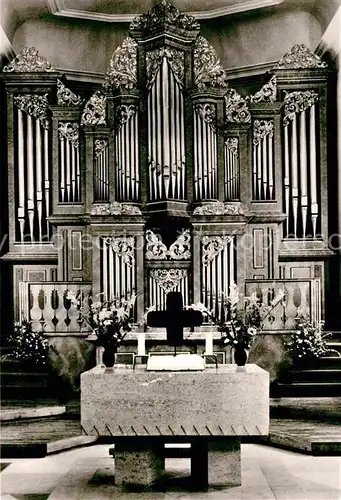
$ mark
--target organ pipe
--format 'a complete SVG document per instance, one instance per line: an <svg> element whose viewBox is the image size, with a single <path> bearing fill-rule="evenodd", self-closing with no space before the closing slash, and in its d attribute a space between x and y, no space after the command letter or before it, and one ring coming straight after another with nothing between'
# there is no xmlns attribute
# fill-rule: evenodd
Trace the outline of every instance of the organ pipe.
<svg viewBox="0 0 341 500"><path fill-rule="evenodd" d="M21 241L24 241L25 213L25 176L24 153L24 144L23 121L23 116L22 111L18 108L18 187L19 195L18 218L19 222L20 230Z"/></svg>
<svg viewBox="0 0 341 500"><path fill-rule="evenodd" d="M313 237L316 238L316 231L317 221L319 209L318 210L317 191L317 176L316 153L316 132L315 105L313 104L310 109L310 167L311 201L311 207L313 230Z"/></svg>

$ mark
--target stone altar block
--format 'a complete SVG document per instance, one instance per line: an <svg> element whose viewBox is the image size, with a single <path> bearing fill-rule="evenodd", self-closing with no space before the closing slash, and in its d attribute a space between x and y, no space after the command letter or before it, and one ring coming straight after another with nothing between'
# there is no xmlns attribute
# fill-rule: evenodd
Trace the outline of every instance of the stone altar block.
<svg viewBox="0 0 341 500"><path fill-rule="evenodd" d="M115 480L117 484L128 483L149 484L157 480L164 466L164 444L171 442L185 442L191 444L191 473L194 482L204 487L208 485L240 485L240 437L267 435L269 430L269 373L250 363L244 372L237 371L236 365L220 365L218 369L193 372L146 372L144 368L138 367L134 370L129 366L116 366L110 373L99 366L81 375L81 424L85 434L111 437L115 445Z"/></svg>

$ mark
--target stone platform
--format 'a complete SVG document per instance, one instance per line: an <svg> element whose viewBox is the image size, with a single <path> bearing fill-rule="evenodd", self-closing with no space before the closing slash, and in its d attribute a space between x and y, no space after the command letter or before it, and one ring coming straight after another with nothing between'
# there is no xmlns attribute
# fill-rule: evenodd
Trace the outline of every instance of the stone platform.
<svg viewBox="0 0 341 500"><path fill-rule="evenodd" d="M81 419L82 431L88 435L107 437L109 442L115 442L115 483L120 484L126 483L149 484L156 482L164 467L162 449L166 442L186 442L191 444L191 468L193 480L202 486L240 484L240 436L267 436L269 429L269 374L255 365L247 365L245 371L237 371L236 365L220 365L218 369L209 369L197 372L147 372L141 366L134 370L126 366L116 366L111 372L99 366L81 375Z"/></svg>

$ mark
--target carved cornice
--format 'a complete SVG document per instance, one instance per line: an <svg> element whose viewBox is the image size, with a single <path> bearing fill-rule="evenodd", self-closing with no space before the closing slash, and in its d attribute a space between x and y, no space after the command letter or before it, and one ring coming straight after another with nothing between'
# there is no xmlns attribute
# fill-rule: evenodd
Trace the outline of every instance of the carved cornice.
<svg viewBox="0 0 341 500"><path fill-rule="evenodd" d="M131 117L135 115L137 109L135 105L121 105L116 108L116 124L117 128L119 128L123 125L128 122Z"/></svg>
<svg viewBox="0 0 341 500"><path fill-rule="evenodd" d="M293 120L296 114L304 111L313 105L318 101L318 94L313 91L308 90L306 91L297 91L289 93L286 93L284 100L284 114L283 123L286 127L292 119Z"/></svg>
<svg viewBox="0 0 341 500"><path fill-rule="evenodd" d="M212 104L198 104L194 106L196 111L203 120L208 123L214 128L215 128L216 124L216 109L214 105Z"/></svg>
<svg viewBox="0 0 341 500"><path fill-rule="evenodd" d="M227 138L225 141L225 145L228 150L234 155L238 158L238 153L239 155L238 148L238 142L239 142L237 137L233 137L231 138ZM202 208L201 206L200 208Z"/></svg>
<svg viewBox="0 0 341 500"><path fill-rule="evenodd" d="M36 48L34 47L26 47L14 58L15 59L2 69L5 72L30 73L31 72L54 72L55 69L44 57L40 56Z"/></svg>
<svg viewBox="0 0 341 500"><path fill-rule="evenodd" d="M328 68L327 64L324 62L315 54L304 44L297 44L292 47L292 49L287 53L275 64L274 69L300 69L323 68Z"/></svg>
<svg viewBox="0 0 341 500"><path fill-rule="evenodd" d="M190 231L185 229L183 232L169 248L168 250L166 246L162 241L161 238L152 231L147 229L145 237L146 239L146 252L145 256L147 260L165 260L169 258L173 260L187 260L191 258L191 254Z"/></svg>
<svg viewBox="0 0 341 500"><path fill-rule="evenodd" d="M168 47L161 47L154 50L150 51L146 53L146 69L147 73L148 85L150 87L155 79L164 56L166 57L169 64L178 83L183 87L184 79L184 53L183 51Z"/></svg>
<svg viewBox="0 0 341 500"><path fill-rule="evenodd" d="M49 105L47 96L49 95L47 93L43 95L33 94L27 94L14 96L14 103L18 108L36 119L39 119L42 125L46 129L48 129L50 124L48 116L48 109Z"/></svg>
<svg viewBox="0 0 341 500"><path fill-rule="evenodd" d="M114 252L122 259L122 263L125 263L129 267L133 267L135 263L135 238L131 236L129 237L118 237L110 236L105 239L107 245L111 246Z"/></svg>
<svg viewBox="0 0 341 500"><path fill-rule="evenodd" d="M209 265L210 262L214 260L227 245L229 243L234 240L232 236L204 236L202 240L202 262L205 267Z"/></svg>
<svg viewBox="0 0 341 500"><path fill-rule="evenodd" d="M221 88L227 88L228 86L226 79L226 74L214 49L204 37L199 36L196 41L193 53L194 67L194 82L197 86L199 90L204 90L208 87Z"/></svg>
<svg viewBox="0 0 341 500"><path fill-rule="evenodd" d="M106 96L101 93L101 91L96 91L90 98L87 102L84 108L81 119L81 125L85 126L98 125L106 125Z"/></svg>
<svg viewBox="0 0 341 500"><path fill-rule="evenodd" d="M272 120L255 120L253 123L253 141L254 145L257 145L268 135L273 138L274 128L274 121Z"/></svg>
<svg viewBox="0 0 341 500"><path fill-rule="evenodd" d="M193 16L181 13L169 0L163 0L155 5L146 13L138 16L134 18L129 28L131 33L138 32L147 35L161 30L165 30L170 26L190 31L200 29L199 23L195 20Z"/></svg>
<svg viewBox="0 0 341 500"><path fill-rule="evenodd" d="M187 275L187 269L154 269L150 271L150 275L165 292L166 294L174 290L178 286L182 279L184 279Z"/></svg>
<svg viewBox="0 0 341 500"><path fill-rule="evenodd" d="M77 106L82 104L83 100L79 95L77 95L67 88L61 80L57 79L57 104L60 105L73 105Z"/></svg>
<svg viewBox="0 0 341 500"><path fill-rule="evenodd" d="M266 84L257 92L252 96L248 96L247 99L248 100L252 103L267 102L276 102L277 90L276 75L274 75L267 84Z"/></svg>
<svg viewBox="0 0 341 500"><path fill-rule="evenodd" d="M94 144L94 148L95 158L98 158L105 150L108 146L108 140L104 139L95 139Z"/></svg>
<svg viewBox="0 0 341 500"><path fill-rule="evenodd" d="M61 139L65 139L71 143L74 147L78 148L79 146L79 127L78 123L74 122L60 122L58 126L58 130L59 138Z"/></svg>
<svg viewBox="0 0 341 500"><path fill-rule="evenodd" d="M198 207L194 210L193 215L202 215L200 216L207 215L211 216L220 215L243 215L243 211L241 205L233 205L225 203L219 201L211 202L202 206Z"/></svg>
<svg viewBox="0 0 341 500"><path fill-rule="evenodd" d="M121 216L142 215L141 210L137 207L133 205L124 204L117 202L108 203L94 204L92 206L91 215L96 215L105 216L110 215Z"/></svg>
<svg viewBox="0 0 341 500"><path fill-rule="evenodd" d="M225 118L226 122L243 123L249 123L251 120L251 116L246 100L234 89L229 89L224 97L225 101Z"/></svg>
<svg viewBox="0 0 341 500"><path fill-rule="evenodd" d="M123 41L122 45L115 50L110 60L109 66L106 72L104 87L107 88L113 87L118 90L122 89L127 90L135 88L137 83L137 43L132 38L128 37Z"/></svg>

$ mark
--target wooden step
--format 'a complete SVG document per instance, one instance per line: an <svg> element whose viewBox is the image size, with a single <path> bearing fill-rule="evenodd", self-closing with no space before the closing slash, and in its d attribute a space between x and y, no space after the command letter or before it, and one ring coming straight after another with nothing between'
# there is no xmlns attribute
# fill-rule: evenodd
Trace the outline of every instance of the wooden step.
<svg viewBox="0 0 341 500"><path fill-rule="evenodd" d="M318 369L296 370L290 371L282 382L286 381L287 383L300 382L341 382L341 368L339 369Z"/></svg>
<svg viewBox="0 0 341 500"><path fill-rule="evenodd" d="M341 396L341 382L302 382L288 383L276 382L271 385L271 392L270 390L271 397L297 397L301 396L308 397L337 397Z"/></svg>

